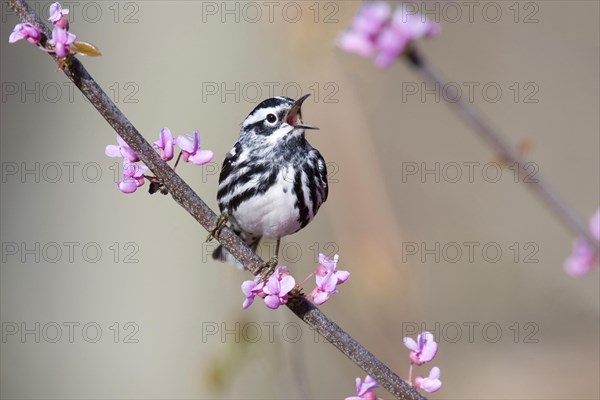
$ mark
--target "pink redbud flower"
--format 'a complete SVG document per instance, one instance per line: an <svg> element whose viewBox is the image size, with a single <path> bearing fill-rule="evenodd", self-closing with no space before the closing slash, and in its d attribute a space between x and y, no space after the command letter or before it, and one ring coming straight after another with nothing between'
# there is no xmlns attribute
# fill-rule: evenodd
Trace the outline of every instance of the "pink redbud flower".
<svg viewBox="0 0 600 400"><path fill-rule="evenodd" d="M61 4L58 2L54 2L56 3L51 4L49 8L49 12L50 16L48 20L52 22L56 22L65 15L69 14L69 9L63 9Z"/></svg>
<svg viewBox="0 0 600 400"><path fill-rule="evenodd" d="M139 161L139 158L135 151L129 147L129 146L121 137L117 135L117 139L118 145L107 145L105 149L105 154L110 157L121 157L131 162L135 162Z"/></svg>
<svg viewBox="0 0 600 400"><path fill-rule="evenodd" d="M412 363L419 366L433 359L436 355L438 346L434 339L434 335L426 331L418 335L417 342L415 342L411 337L405 337L403 340L404 345L411 350L410 357Z"/></svg>
<svg viewBox="0 0 600 400"><path fill-rule="evenodd" d="M597 249L584 238L578 238L573 243L573 250L571 255L565 260L564 267L567 273L571 276L581 276L590 272L596 264L598 260L598 256ZM590 218L589 225L590 232L600 243L600 207L597 212Z"/></svg>
<svg viewBox="0 0 600 400"><path fill-rule="evenodd" d="M205 164L209 162L213 159L214 155L213 151L207 150L199 150L200 145L199 133L196 129L192 135L179 136L175 139L175 143L182 149L183 157L186 162L191 162L196 165L201 165Z"/></svg>
<svg viewBox="0 0 600 400"><path fill-rule="evenodd" d="M438 367L433 367L430 372L428 377L424 377L418 376L415 379L415 387L419 388L429 393L435 392L441 388L442 384L441 380L439 379L441 371Z"/></svg>
<svg viewBox="0 0 600 400"><path fill-rule="evenodd" d="M374 39L380 32L382 28L389 18L391 11L389 4L382 2L369 2L363 4L360 10L353 20L351 29L342 33L338 39L338 46L345 51L365 57L369 57L373 55L376 49Z"/></svg>
<svg viewBox="0 0 600 400"><path fill-rule="evenodd" d="M243 303L243 309L246 309L251 306L256 296L262 297L266 297L266 295L263 291L264 286L264 282L260 282L261 278L262 277L258 276L253 280L248 280L243 282L241 286L242 291L246 297Z"/></svg>
<svg viewBox="0 0 600 400"><path fill-rule="evenodd" d="M348 397L344 400L377 400L378 398L372 390L379 386L377 382L371 377L367 375L364 382L361 382L361 380L358 376L356 379L356 390L357 396Z"/></svg>
<svg viewBox="0 0 600 400"><path fill-rule="evenodd" d="M389 4L385 2L377 1L379 2L365 2L361 7L361 9L352 21L352 30L371 36L377 35L384 24L388 21L391 12L391 8Z"/></svg>
<svg viewBox="0 0 600 400"><path fill-rule="evenodd" d="M61 4L58 2L54 2L56 3L51 4L49 8L49 13L50 15L48 19L50 21L56 26L57 24L64 25L66 20L66 26L59 26L64 29L68 29L68 21L65 16L69 14L69 9L63 9Z"/></svg>
<svg viewBox="0 0 600 400"><path fill-rule="evenodd" d="M135 192L138 188L144 184L144 175L148 168L148 167L144 165L140 165L132 163L125 159L123 161L123 179L118 182L117 186L122 192L127 194Z"/></svg>
<svg viewBox="0 0 600 400"><path fill-rule="evenodd" d="M594 248L583 238L579 238L574 241L572 254L564 261L564 268L568 275L573 276L581 276L587 274L593 269L598 257Z"/></svg>
<svg viewBox="0 0 600 400"><path fill-rule="evenodd" d="M320 264L316 272L316 286L310 295L316 305L321 305L329 299L331 295L338 292L336 286L344 283L349 278L350 274L348 271L336 270L337 264L339 257L337 254L331 259L320 253L319 258Z"/></svg>
<svg viewBox="0 0 600 400"><path fill-rule="evenodd" d="M326 256L322 254L319 254L319 266L317 270L317 276L325 276L330 271L337 279L337 285L340 285L349 279L350 273L347 271L340 270L336 270L339 258L338 254L334 255L333 259L330 259Z"/></svg>
<svg viewBox="0 0 600 400"><path fill-rule="evenodd" d="M393 15L389 26L395 29L395 30L411 40L438 35L441 31L441 28L439 24L430 20L423 15L413 13L407 9L406 5L400 5L396 10Z"/></svg>
<svg viewBox="0 0 600 400"><path fill-rule="evenodd" d="M362 33L349 30L341 33L337 40L337 46L343 50L349 53L355 54L364 57L368 57L372 56L375 52L375 45L374 41L367 36Z"/></svg>
<svg viewBox="0 0 600 400"><path fill-rule="evenodd" d="M50 44L54 46L54 51L55 55L59 58L63 58L68 56L70 52L70 46L75 40L76 36L64 29L56 25L53 30L52 37L48 42Z"/></svg>
<svg viewBox="0 0 600 400"><path fill-rule="evenodd" d="M14 43L20 40L24 39L33 44L38 44L41 39L41 32L38 28L33 25L29 23L20 23L15 26L13 31L9 37L9 43Z"/></svg>
<svg viewBox="0 0 600 400"><path fill-rule="evenodd" d="M333 274L329 274L321 278L318 274L316 277L317 286L313 290L310 295L316 305L320 305L324 303L329 299L331 295L337 293L338 291L336 288L337 283L337 279Z"/></svg>
<svg viewBox="0 0 600 400"><path fill-rule="evenodd" d="M434 36L438 34L441 30L438 24L425 18L423 15L408 13L405 7L399 6L395 12L390 23L386 25L377 40L377 47L380 53L376 56L375 63L380 68L388 68L400 55L411 41L421 38Z"/></svg>
<svg viewBox="0 0 600 400"><path fill-rule="evenodd" d="M161 130L160 135L160 139L154 143L154 147L160 150L161 157L163 161L168 161L172 159L174 154L174 140L170 130L166 127Z"/></svg>
<svg viewBox="0 0 600 400"><path fill-rule="evenodd" d="M295 280L287 271L287 267L281 265L268 279L264 288L263 291L266 295L265 299L265 305L272 309L276 309L281 305L286 304L288 299L288 293L295 287Z"/></svg>

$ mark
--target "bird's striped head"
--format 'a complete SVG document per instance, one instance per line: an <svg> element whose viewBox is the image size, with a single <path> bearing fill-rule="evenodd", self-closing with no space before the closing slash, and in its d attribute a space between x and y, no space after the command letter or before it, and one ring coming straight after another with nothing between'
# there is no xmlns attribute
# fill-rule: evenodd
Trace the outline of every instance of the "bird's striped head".
<svg viewBox="0 0 600 400"><path fill-rule="evenodd" d="M251 139L272 144L275 144L283 139L304 135L304 129L319 129L313 126L302 123L301 105L309 95L304 95L296 101L287 97L274 97L263 101L254 108L254 109L242 123L240 133L241 139Z"/></svg>

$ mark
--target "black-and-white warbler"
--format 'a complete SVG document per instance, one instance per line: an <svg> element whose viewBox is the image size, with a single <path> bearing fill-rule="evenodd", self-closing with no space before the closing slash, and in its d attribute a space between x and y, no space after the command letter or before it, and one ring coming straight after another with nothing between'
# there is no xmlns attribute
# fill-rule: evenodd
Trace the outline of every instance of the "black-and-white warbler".
<svg viewBox="0 0 600 400"><path fill-rule="evenodd" d="M224 160L219 180L217 199L222 214L214 230L214 234L229 220L232 230L255 251L262 236L277 240L275 255L266 265L271 271L276 265L281 238L294 233L303 228L313 219L322 203L326 201L328 194L327 171L325 161L319 152L308 143L305 137L305 129L319 129L302 123L301 106L308 94L295 101L286 97L275 97L262 101L242 123L239 138ZM239 262L220 245L213 253L213 259L230 262L241 268Z"/></svg>

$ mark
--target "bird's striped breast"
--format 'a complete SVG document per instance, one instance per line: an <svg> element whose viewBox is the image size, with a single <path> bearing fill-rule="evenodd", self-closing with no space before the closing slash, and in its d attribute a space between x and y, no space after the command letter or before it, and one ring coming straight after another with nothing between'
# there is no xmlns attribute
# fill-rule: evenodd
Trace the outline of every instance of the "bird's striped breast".
<svg viewBox="0 0 600 400"><path fill-rule="evenodd" d="M221 212L227 211L232 218L232 223L248 233L277 239L295 232L307 225L314 217L322 203L326 201L328 192L326 164L318 151L309 145L305 155L288 162L277 160L259 152L249 153L238 142L225 160L221 173L217 198Z"/></svg>

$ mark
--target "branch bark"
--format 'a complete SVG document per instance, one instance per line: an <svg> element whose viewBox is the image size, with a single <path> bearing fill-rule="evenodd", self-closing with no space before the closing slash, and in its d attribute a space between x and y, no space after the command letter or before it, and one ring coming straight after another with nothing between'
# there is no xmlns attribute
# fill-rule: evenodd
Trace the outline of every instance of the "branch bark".
<svg viewBox="0 0 600 400"><path fill-rule="evenodd" d="M110 125L137 154L140 158L168 189L173 199L208 231L214 227L217 216L189 186L157 153L90 75L80 61L73 57L69 65L64 68L64 73L81 91L84 95ZM402 379L304 297L296 294L287 305L290 310L360 367L364 371L376 379L379 384L398 399L409 400L424 400L425 398L410 385ZM217 239L246 269L256 275L264 261L245 245L243 241L228 228L224 228ZM42 43L50 36L50 30L25 0L5 0L23 22L28 22L38 27L45 36Z"/></svg>

